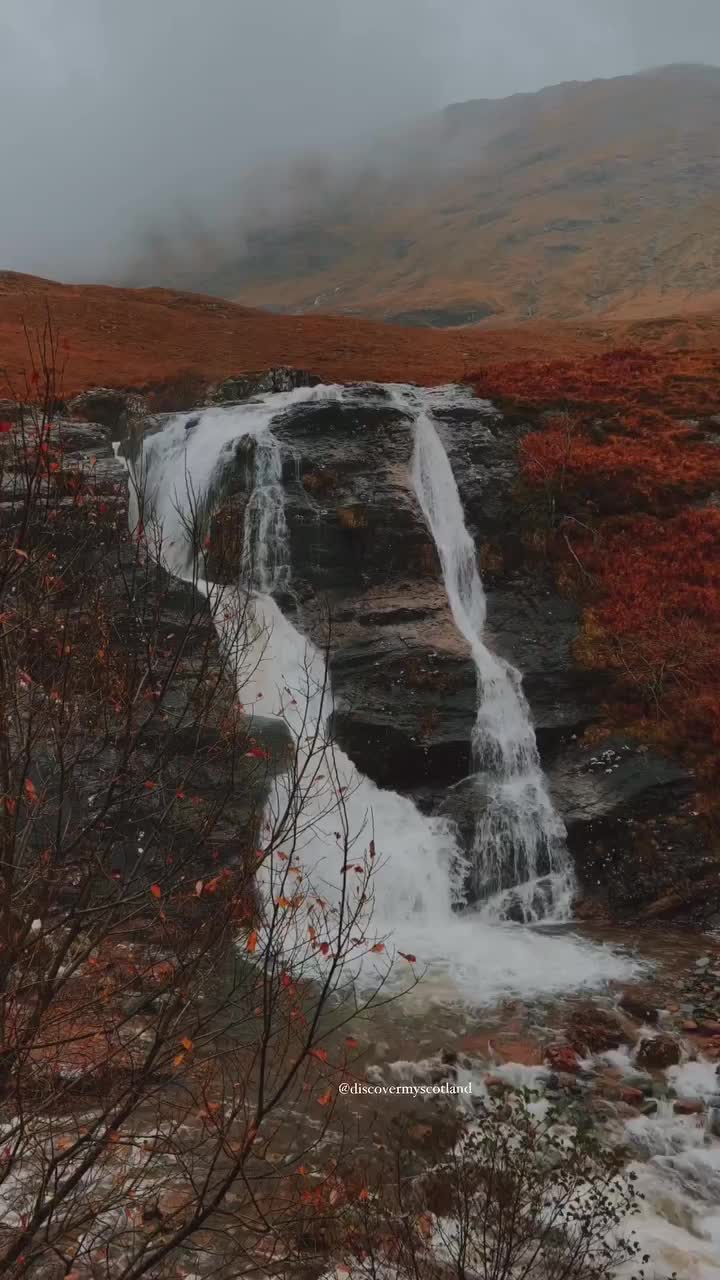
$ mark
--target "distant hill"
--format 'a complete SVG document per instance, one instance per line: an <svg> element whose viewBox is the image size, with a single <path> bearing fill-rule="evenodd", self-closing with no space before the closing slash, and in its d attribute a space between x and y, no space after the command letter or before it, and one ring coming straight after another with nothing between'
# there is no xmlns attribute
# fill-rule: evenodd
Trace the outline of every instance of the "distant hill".
<svg viewBox="0 0 720 1280"><path fill-rule="evenodd" d="M617 79L568 83L500 100L479 100L456 104L405 133L382 139L339 173L319 162L309 164L303 189L290 214L278 215L271 201L233 237L215 244L211 236L163 259L161 242L136 270L137 283L155 281L234 298L249 305L289 311L330 310L371 315L413 324L512 323L533 318L576 321L603 316L634 318L720 305L720 68L678 65Z"/></svg>

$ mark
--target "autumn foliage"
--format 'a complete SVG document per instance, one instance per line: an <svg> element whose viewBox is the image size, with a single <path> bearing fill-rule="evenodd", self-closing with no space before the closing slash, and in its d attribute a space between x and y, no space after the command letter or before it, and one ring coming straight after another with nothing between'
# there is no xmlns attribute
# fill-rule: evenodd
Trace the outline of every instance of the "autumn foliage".
<svg viewBox="0 0 720 1280"><path fill-rule="evenodd" d="M585 665L614 672L616 689L607 713L613 723L630 726L687 755L703 774L714 774L720 760L720 514L713 495L720 489L720 419L714 420L720 404L720 368L707 354L663 353L623 347L579 360L528 361L509 364L478 376L478 392L496 397L508 408L536 416L543 409L542 425L524 436L521 443L522 485L518 496L528 518L530 542L552 558L560 584L577 595L584 607L584 624L576 654Z"/></svg>

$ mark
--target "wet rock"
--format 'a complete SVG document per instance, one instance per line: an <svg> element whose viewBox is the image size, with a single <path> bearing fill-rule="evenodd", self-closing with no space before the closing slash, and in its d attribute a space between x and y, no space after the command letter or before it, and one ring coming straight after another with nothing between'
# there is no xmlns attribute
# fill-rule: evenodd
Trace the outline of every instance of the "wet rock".
<svg viewBox="0 0 720 1280"><path fill-rule="evenodd" d="M641 1041L637 1051L635 1060L637 1065L646 1069L653 1070L665 1069L680 1062L682 1054L680 1043L670 1035L660 1035L645 1038Z"/></svg>
<svg viewBox="0 0 720 1280"><path fill-rule="evenodd" d="M508 1081L498 1076L492 1075L484 1076L484 1083L486 1088L491 1092L504 1093L510 1091L512 1087Z"/></svg>
<svg viewBox="0 0 720 1280"><path fill-rule="evenodd" d="M694 779L687 769L675 762L617 736L605 740L601 749L577 743L560 753L549 769L551 791L568 827L568 844L575 861L583 895L604 901L611 917L687 915L690 920L706 918L716 910L720 891L720 876L704 820L693 810ZM718 884L713 888L713 877L718 873Z"/></svg>
<svg viewBox="0 0 720 1280"><path fill-rule="evenodd" d="M548 1046L545 1051L545 1060L552 1069L559 1074L570 1075L575 1075L582 1070L579 1054L570 1044L553 1044Z"/></svg>
<svg viewBox="0 0 720 1280"><path fill-rule="evenodd" d="M641 1114L647 1117L649 1117L657 1114L658 1110L658 1103L657 1099L647 1099L641 1108Z"/></svg>
<svg viewBox="0 0 720 1280"><path fill-rule="evenodd" d="M629 1105L640 1108L645 1102L645 1095L642 1090L629 1086L620 1087L619 1094L620 1100Z"/></svg>
<svg viewBox="0 0 720 1280"><path fill-rule="evenodd" d="M628 1033L620 1020L616 1015L588 1002L573 1011L566 1026L566 1035L571 1046L583 1056L599 1053L618 1048L629 1041Z"/></svg>
<svg viewBox="0 0 720 1280"><path fill-rule="evenodd" d="M621 1009L640 1021L655 1025L659 1019L659 1010L662 1005L662 999L654 988L647 986L633 986L625 989L620 996L619 1003Z"/></svg>
<svg viewBox="0 0 720 1280"><path fill-rule="evenodd" d="M257 395L278 392L286 392L299 387L312 387L318 385L323 381L320 377L309 372L288 367L279 367L268 370L231 376L220 383L210 392L210 399L215 403L226 403L245 400Z"/></svg>
<svg viewBox="0 0 720 1280"><path fill-rule="evenodd" d="M146 418L149 409L144 398L136 392L110 388L97 387L83 392L68 402L66 411L68 416L100 424L109 432L112 439L120 439L126 436Z"/></svg>
<svg viewBox="0 0 720 1280"><path fill-rule="evenodd" d="M705 1108L705 1102L701 1099L678 1098L673 1101L673 1110L675 1114L687 1116L704 1114Z"/></svg>

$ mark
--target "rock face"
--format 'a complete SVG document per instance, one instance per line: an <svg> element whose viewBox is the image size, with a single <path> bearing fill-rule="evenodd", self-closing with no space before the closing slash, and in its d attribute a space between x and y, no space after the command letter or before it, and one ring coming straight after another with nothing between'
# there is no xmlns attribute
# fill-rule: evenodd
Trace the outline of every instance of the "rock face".
<svg viewBox="0 0 720 1280"><path fill-rule="evenodd" d="M350 386L341 400L304 401L283 410L272 424L281 446L291 565L291 589L279 603L316 645L330 644L337 739L359 768L380 785L408 792L427 810L446 810L468 834L480 799L472 779L471 736L477 709L476 668L450 614L437 553L412 490L413 419L385 387ZM559 810L565 819L584 894L618 918L652 909L656 899L682 881L692 884L712 872L701 828L689 805L693 779L679 766L617 738L592 748L580 744L583 733L600 719L604 688L601 676L579 670L572 656L580 620L577 605L557 594L550 573L529 565L518 507L518 444L533 424L503 417L489 405L466 394L439 394L432 411L457 481L468 527L476 542L488 602L487 643L521 670L542 757ZM210 570L215 580L236 582L242 547L243 520L254 472L254 444L244 440L218 481L209 544ZM216 390L215 399L225 401L315 381L297 370L273 370L265 375L229 379Z"/></svg>
<svg viewBox="0 0 720 1280"><path fill-rule="evenodd" d="M319 384L321 380L319 376L289 367L280 367L256 373L242 374L227 378L220 383L211 391L210 398L213 403L224 404L245 400L255 395L289 391L299 387L311 387Z"/></svg>
<svg viewBox="0 0 720 1280"><path fill-rule="evenodd" d="M78 395L67 404L66 412L69 417L81 419L106 428L112 439L119 439L130 433L136 425L142 421L147 413L147 406L143 397L135 393L111 388L93 388Z"/></svg>

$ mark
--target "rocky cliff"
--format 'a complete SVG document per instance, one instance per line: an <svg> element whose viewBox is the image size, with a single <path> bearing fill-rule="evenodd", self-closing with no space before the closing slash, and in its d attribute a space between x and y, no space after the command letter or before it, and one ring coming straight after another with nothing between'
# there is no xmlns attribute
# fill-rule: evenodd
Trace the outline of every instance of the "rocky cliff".
<svg viewBox="0 0 720 1280"><path fill-rule="evenodd" d="M450 613L435 548L409 483L413 423L384 386L356 385L341 402L305 403L285 409L272 426L282 444L293 581L281 604L316 645L330 644L337 739L360 769L379 784L409 793L427 810L448 812L465 832L478 797L473 789L470 741L477 705L474 665ZM581 613L573 599L558 592L551 566L529 560L519 496L518 446L537 423L531 416L506 418L488 403L460 392L438 395L434 410L476 544L488 598L487 636L492 647L522 671L542 759L567 827L588 911L605 910L618 919L650 913L711 916L717 908L716 895L692 890L718 874L718 859L710 853L706 826L694 810L692 776L683 765L627 736L608 737L602 727L607 676L583 669L574 658ZM230 581L237 580L245 506L253 483L252 446L246 441L230 458L219 486L209 545L213 576ZM234 399L238 386L228 383L227 395Z"/></svg>

